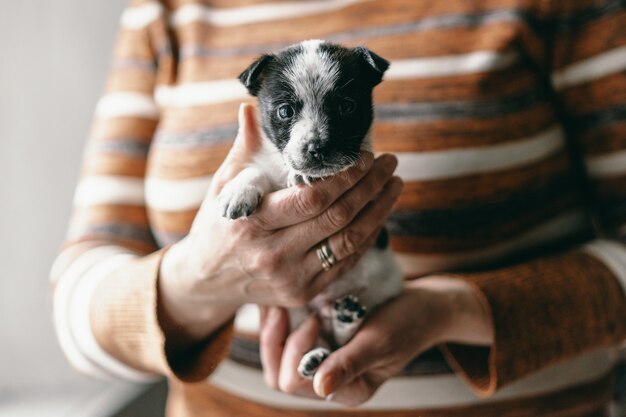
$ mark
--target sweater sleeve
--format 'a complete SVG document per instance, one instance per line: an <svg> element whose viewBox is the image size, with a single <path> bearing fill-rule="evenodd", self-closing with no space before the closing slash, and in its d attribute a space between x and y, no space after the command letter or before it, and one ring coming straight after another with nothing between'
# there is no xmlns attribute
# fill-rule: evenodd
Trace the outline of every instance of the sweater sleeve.
<svg viewBox="0 0 626 417"><path fill-rule="evenodd" d="M490 395L504 385L545 367L590 351L620 345L626 337L626 300L624 296L626 285L626 229L626 30L626 8L623 2L610 1L592 2L582 0L552 3L560 10L553 10L548 23L551 35L543 37L546 53L545 67L550 69L550 83L575 158L579 164L580 187L586 197L597 235L596 239L567 252L492 271L455 275L472 285L491 314L495 338L493 346L486 348L448 344L442 348L452 366L481 394Z"/></svg>
<svg viewBox="0 0 626 417"><path fill-rule="evenodd" d="M97 105L93 124L84 154L80 178L75 193L72 213L66 239L51 271L54 324L61 347L75 368L90 375L102 377L117 377L146 382L165 374L186 381L205 379L227 353L231 336L231 325L227 324L209 339L182 351L167 348L178 343L169 339L164 329L173 327L160 312L157 287L159 265L165 250L158 248L151 231L145 203L144 182L148 152L159 119L159 109L153 98L156 85L170 82L173 75L173 50L166 30L163 5L154 1L134 0L124 12L121 19L121 28L114 48L112 65L104 92Z"/></svg>

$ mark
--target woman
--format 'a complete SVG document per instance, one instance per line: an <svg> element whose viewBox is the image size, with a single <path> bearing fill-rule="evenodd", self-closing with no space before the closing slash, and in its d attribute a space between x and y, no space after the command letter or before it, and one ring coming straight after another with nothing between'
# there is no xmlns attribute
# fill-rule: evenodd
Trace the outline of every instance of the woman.
<svg viewBox="0 0 626 417"><path fill-rule="evenodd" d="M411 416L605 416L611 396L617 348L625 339L626 250L619 242L626 232L625 183L626 15L622 2L460 1L352 0L292 2L261 0L211 0L195 3L183 0L135 0L125 12L106 91L98 105L67 239L52 272L55 285L55 322L61 345L74 366L87 373L148 380L165 374L170 380L169 416L358 415L376 409L376 415ZM385 81L375 91L376 121L372 134L377 152L394 152L398 157L382 156L326 182L283 190L266 197L259 212L246 221L228 222L218 217L213 200L222 185L237 173L259 141L252 107L238 104L248 97L235 78L256 56L307 38L322 38L347 45L364 44L392 62ZM304 303L351 266L371 242L386 218L394 250L405 269L407 281L404 294L373 313L352 341L329 357L312 382L298 378L294 364L313 345L319 324L311 318L289 336L283 308ZM326 240L340 262L325 273L314 252ZM260 325L250 304L263 306Z"/></svg>

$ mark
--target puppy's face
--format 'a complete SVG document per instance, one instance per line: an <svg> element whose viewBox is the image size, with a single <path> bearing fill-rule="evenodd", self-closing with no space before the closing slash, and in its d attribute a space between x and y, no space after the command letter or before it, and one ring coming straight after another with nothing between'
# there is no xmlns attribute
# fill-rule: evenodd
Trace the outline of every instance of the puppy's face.
<svg viewBox="0 0 626 417"><path fill-rule="evenodd" d="M372 88L381 82L383 74L390 65L385 60L363 47L350 49L320 41L307 41L288 48L276 54L262 56L240 75L240 79L252 95L258 97L262 128L268 139L272 141L281 153L286 164L295 172L303 176L315 178L334 174L350 166L357 161L361 148L369 148L370 144L364 140L372 122Z"/></svg>

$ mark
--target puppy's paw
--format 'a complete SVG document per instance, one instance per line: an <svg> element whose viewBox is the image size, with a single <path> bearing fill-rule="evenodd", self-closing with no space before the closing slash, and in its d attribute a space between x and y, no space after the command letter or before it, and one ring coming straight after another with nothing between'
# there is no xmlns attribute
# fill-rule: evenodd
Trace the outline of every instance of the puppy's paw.
<svg viewBox="0 0 626 417"><path fill-rule="evenodd" d="M258 186L249 185L242 187L229 186L228 183L223 189L218 198L218 209L222 216L231 219L236 219L242 217L246 217L253 213L258 206L263 195L262 191Z"/></svg>
<svg viewBox="0 0 626 417"><path fill-rule="evenodd" d="M303 377L308 379L312 379L315 373L323 361L330 355L330 350L323 348L315 348L304 355L300 361L298 368L298 373Z"/></svg>
<svg viewBox="0 0 626 417"><path fill-rule="evenodd" d="M336 321L347 325L356 323L361 321L365 315L366 309L361 304L356 296L349 295L335 301L333 308L333 317Z"/></svg>
<svg viewBox="0 0 626 417"><path fill-rule="evenodd" d="M343 346L351 339L358 329L363 321L367 309L360 303L357 297L349 295L335 301L333 306L332 317L333 334L335 341L339 346Z"/></svg>

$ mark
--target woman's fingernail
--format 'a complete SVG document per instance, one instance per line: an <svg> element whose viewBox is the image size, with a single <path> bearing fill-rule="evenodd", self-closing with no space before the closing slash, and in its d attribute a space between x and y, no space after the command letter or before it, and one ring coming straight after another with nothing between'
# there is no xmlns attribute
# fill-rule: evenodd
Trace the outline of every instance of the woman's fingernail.
<svg viewBox="0 0 626 417"><path fill-rule="evenodd" d="M329 396L332 396L334 390L333 383L333 379L331 374L326 374L324 377L315 381L317 386L315 387L315 391L322 397L328 399Z"/></svg>

